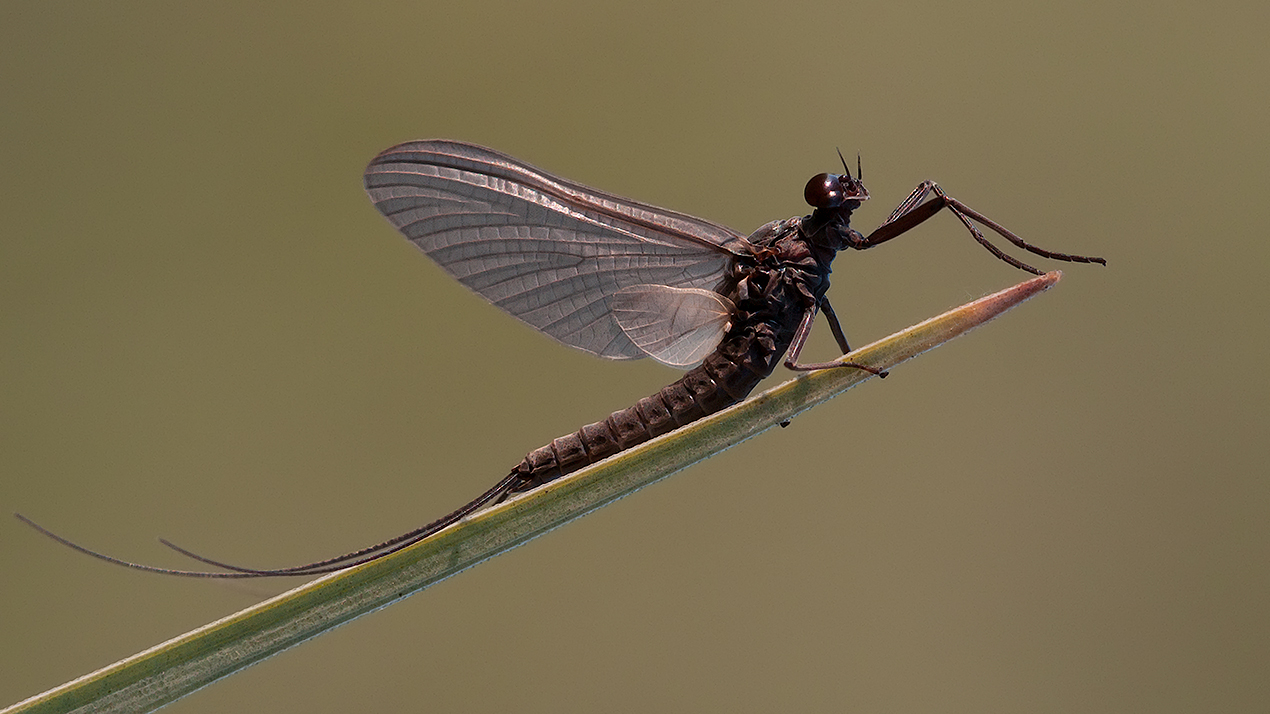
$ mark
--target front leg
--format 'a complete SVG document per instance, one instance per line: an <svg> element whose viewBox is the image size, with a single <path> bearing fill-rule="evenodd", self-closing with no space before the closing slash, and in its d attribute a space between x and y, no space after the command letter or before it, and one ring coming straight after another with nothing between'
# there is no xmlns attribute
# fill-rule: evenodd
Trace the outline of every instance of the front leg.
<svg viewBox="0 0 1270 714"><path fill-rule="evenodd" d="M1037 275L1043 274L1040 270L1007 255L987 240L972 220L980 222L1018 247L1034 254L1053 259L1071 262L1106 264L1105 260L1101 258L1054 252L1031 245L1012 232L961 202L947 195L939 185L932 181L924 181L896 208L883 224L866 237L861 236L850 242L851 247L861 249L872 247L905 233L946 208L954 214L972 234L975 240L1000 259L1015 267ZM931 193L935 197L925 203L921 203Z"/></svg>
<svg viewBox="0 0 1270 714"><path fill-rule="evenodd" d="M814 303L807 308L791 343L784 362L786 368L796 371L809 371L847 367L857 368L883 378L887 376L888 372L854 362L827 362L804 364L798 364L797 359L810 332L811 327L818 309ZM826 314L830 319L831 329L834 333L845 353L849 350L841 330L826 301Z"/></svg>

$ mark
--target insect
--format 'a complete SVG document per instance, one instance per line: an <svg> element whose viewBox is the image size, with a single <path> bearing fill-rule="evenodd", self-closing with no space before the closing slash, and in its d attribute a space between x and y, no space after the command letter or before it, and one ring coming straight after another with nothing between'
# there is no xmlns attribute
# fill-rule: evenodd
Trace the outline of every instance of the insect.
<svg viewBox="0 0 1270 714"><path fill-rule="evenodd" d="M388 149L371 161L364 175L366 190L377 209L404 235L456 279L498 307L558 341L605 358L620 360L648 357L688 371L682 378L641 401L531 452L491 489L447 516L385 542L344 555L289 568L251 569L216 561L162 540L166 546L221 571L179 570L139 564L89 550L18 516L32 527L67 546L115 564L173 575L221 578L315 575L351 567L408 547L475 512L741 401L782 362L790 370L860 369L885 378L881 369L852 362L800 363L798 359L818 313L823 315L844 356L851 349L827 296L831 263L839 250L866 250L899 236L943 210L952 212L984 248L1010 265L1038 275L1042 272L1007 255L986 239L977 222L1029 253L1060 261L1106 264L1104 259L1041 250L947 194L934 181L921 182L878 228L866 236L850 227L851 213L869 198L858 159L854 177L841 155L844 173L815 175L805 186L804 197L813 213L763 225L747 237L711 222L611 195L552 175L497 151L464 142L436 140L405 143Z"/></svg>

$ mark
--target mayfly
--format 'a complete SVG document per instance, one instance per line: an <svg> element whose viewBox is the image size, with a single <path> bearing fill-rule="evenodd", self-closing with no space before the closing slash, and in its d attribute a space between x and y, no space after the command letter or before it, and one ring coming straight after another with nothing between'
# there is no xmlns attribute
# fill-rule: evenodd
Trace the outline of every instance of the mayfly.
<svg viewBox="0 0 1270 714"><path fill-rule="evenodd" d="M364 175L365 187L376 208L407 238L457 280L503 310L562 343L605 358L622 360L646 357L688 371L679 380L632 405L531 452L491 489L444 517L379 544L333 558L287 568L251 569L216 561L163 541L170 548L221 571L178 570L135 563L87 549L18 516L42 533L74 549L115 564L172 575L220 578L317 575L358 565L406 548L483 508L524 492L741 401L782 362L789 370L860 369L884 378L879 368L847 361L802 363L798 358L818 313L823 314L844 356L851 349L827 296L831 262L840 250L871 248L901 235L943 210L953 213L983 247L1009 265L1039 275L1041 271L1008 255L985 238L976 221L1024 251L1059 261L1106 264L1102 258L1054 252L1037 247L947 194L934 181L921 182L877 229L865 236L850 227L851 213L869 198L858 159L855 176L842 158L843 174L818 174L803 189L812 214L766 223L747 237L712 222L608 194L552 175L497 151L464 142L434 140L403 143L373 158Z"/></svg>

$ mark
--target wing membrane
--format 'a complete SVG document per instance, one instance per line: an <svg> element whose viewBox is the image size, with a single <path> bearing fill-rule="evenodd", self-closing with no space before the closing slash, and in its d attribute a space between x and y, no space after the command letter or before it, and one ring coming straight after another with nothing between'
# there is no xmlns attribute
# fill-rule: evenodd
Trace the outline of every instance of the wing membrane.
<svg viewBox="0 0 1270 714"><path fill-rule="evenodd" d="M686 368L700 363L718 344L726 331L735 308L729 299L714 292L700 289L673 288L662 285L637 285L620 290L611 300L614 316L622 330L634 344L656 360L673 367Z"/></svg>
<svg viewBox="0 0 1270 714"><path fill-rule="evenodd" d="M646 284L714 291L723 282L730 262L749 245L742 236L717 224L604 193L548 174L499 152L466 143L437 140L405 143L383 152L370 163L365 174L366 190L379 211L412 242L458 280L515 317L566 344L607 358L628 359L644 356L613 318L610 298L624 288Z"/></svg>

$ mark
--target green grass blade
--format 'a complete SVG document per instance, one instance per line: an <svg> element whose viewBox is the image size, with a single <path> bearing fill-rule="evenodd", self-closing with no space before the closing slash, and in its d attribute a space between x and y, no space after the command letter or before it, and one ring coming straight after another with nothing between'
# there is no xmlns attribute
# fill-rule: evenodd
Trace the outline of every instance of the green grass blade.
<svg viewBox="0 0 1270 714"><path fill-rule="evenodd" d="M736 444L873 377L858 369L837 369L804 374L733 407L658 438L501 505L476 514L417 545L377 561L326 576L10 707L3 712L149 712L248 666L357 617L390 604ZM979 325L1054 285L1061 275L1055 271L962 306L849 354L850 360L888 370Z"/></svg>

